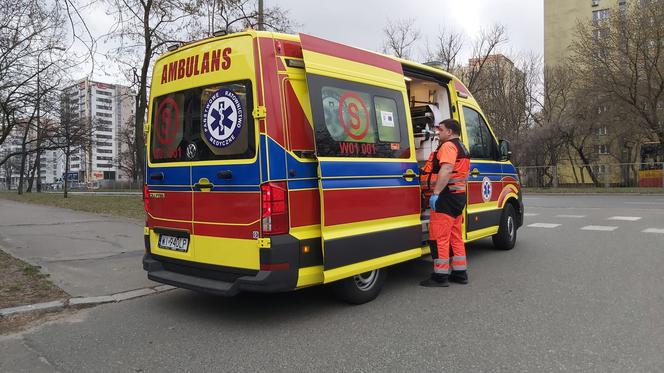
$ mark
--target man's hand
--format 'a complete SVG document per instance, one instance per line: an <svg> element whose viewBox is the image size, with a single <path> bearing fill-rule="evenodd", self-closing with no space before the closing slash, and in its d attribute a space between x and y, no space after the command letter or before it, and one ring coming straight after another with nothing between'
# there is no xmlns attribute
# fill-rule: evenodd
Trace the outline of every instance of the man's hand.
<svg viewBox="0 0 664 373"><path fill-rule="evenodd" d="M435 211L436 209L436 204L438 197L438 195L436 194L432 194L429 201L430 207L433 210L431 211Z"/></svg>

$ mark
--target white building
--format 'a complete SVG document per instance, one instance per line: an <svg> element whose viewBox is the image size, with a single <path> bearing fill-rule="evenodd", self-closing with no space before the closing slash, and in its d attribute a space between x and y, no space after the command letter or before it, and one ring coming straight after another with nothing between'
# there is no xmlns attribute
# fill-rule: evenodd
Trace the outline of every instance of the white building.
<svg viewBox="0 0 664 373"><path fill-rule="evenodd" d="M129 177L118 168L120 150L122 146L119 134L125 126L133 126L134 104L135 97L129 87L92 81L86 78L63 90L63 105L68 105L72 116L82 118L92 130L92 141L90 149L85 150L81 149L70 157L70 175L75 175L80 182L107 181L126 181Z"/></svg>

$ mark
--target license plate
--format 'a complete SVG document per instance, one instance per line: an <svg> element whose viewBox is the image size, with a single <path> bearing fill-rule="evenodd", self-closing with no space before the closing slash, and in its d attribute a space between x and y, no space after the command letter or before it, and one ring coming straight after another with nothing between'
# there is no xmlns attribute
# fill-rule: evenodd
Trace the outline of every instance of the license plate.
<svg viewBox="0 0 664 373"><path fill-rule="evenodd" d="M181 252L186 252L188 248L188 237L179 237L161 234L163 235L160 235L158 244L160 248L168 249Z"/></svg>

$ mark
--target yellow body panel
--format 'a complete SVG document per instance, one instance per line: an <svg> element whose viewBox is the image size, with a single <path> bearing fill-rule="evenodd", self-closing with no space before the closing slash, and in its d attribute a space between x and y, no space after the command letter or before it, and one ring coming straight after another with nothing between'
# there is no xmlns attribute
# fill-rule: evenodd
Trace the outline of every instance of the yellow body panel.
<svg viewBox="0 0 664 373"><path fill-rule="evenodd" d="M157 255L177 259L207 264L256 270L259 270L259 248L258 241L254 240L225 238L191 235L190 238L190 246L188 251L184 253L166 249L162 249L158 247L158 241L159 235L150 229L150 234L151 252Z"/></svg>
<svg viewBox="0 0 664 373"><path fill-rule="evenodd" d="M422 248L417 247L413 249L377 258L330 270L324 272L324 283L329 283L366 272L376 269L385 267L410 260L418 258L422 256Z"/></svg>

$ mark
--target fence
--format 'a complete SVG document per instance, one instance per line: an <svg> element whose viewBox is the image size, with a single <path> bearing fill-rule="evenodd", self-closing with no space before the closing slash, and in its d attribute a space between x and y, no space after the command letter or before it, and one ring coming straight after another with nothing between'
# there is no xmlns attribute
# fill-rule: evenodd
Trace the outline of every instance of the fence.
<svg viewBox="0 0 664 373"><path fill-rule="evenodd" d="M563 164L551 166L524 166L518 168L521 184L527 188L617 188L621 187L634 188L664 188L664 163L652 163L646 164L636 163L628 164L591 164L581 165Z"/></svg>

